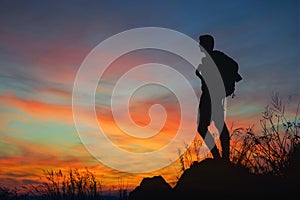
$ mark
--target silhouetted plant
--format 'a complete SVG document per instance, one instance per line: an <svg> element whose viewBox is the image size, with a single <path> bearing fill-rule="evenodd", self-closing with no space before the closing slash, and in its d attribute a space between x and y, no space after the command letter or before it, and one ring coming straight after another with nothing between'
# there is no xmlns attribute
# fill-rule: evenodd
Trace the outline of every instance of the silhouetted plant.
<svg viewBox="0 0 300 200"><path fill-rule="evenodd" d="M182 173L188 168L195 162L200 162L201 160L199 153L201 147L203 143L204 142L200 139L196 138L195 139L191 145L185 144L185 151L182 155L182 153L180 149L178 149L179 161L179 168L180 169L176 168L177 173L177 177L175 178L179 179Z"/></svg>
<svg viewBox="0 0 300 200"><path fill-rule="evenodd" d="M77 169L71 169L65 173L61 170L55 170L49 169L51 170L44 170L44 176L47 181L42 184L37 186L33 186L32 193L38 195L45 197L46 199L57 200L62 200L97 199L101 199L101 186L100 182L96 179L95 175L87 169L84 171L80 171Z"/></svg>
<svg viewBox="0 0 300 200"><path fill-rule="evenodd" d="M128 198L128 188L127 184L124 183L124 179L121 177L120 179L119 177L118 183L119 199L120 200L127 200Z"/></svg>
<svg viewBox="0 0 300 200"><path fill-rule="evenodd" d="M299 102L294 119L287 119L285 115L285 107L282 103L282 100L276 92L272 97L272 104L266 107L266 109L262 114L262 118L260 122L262 130L260 134L255 134L252 127L244 129L245 128L239 128L232 131L231 138L231 161L236 164L241 164L249 169L252 173L261 174L268 174L281 175L282 171L287 165L289 161L289 156L293 149L300 144L300 135L299 131L300 123L298 118Z"/></svg>

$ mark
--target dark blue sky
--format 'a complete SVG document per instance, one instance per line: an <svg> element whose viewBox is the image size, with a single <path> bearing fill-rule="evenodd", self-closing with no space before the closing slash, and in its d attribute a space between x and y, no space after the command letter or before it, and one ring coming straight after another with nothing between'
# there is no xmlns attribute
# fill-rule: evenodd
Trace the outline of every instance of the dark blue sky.
<svg viewBox="0 0 300 200"><path fill-rule="evenodd" d="M255 76L255 83L268 86L273 85L275 90L280 90L284 88L290 90L287 94L296 92L297 78L299 74L299 2L295 1L194 1L150 1L146 2L136 1L125 2L121 1L7 1L1 1L0 14L1 35L9 35L19 37L20 42L26 39L29 43L42 43L46 44L52 42L83 48L87 51L99 42L116 33L132 28L147 26L154 26L170 28L185 33L196 40L201 33L209 33L215 36L217 48L226 52L238 60L241 66L241 71L246 77L251 87L255 87L251 81ZM4 38L0 46L2 62L14 56L26 57L23 52L27 49L13 48ZM287 80L296 82L287 84ZM267 72L268 77L264 77Z"/></svg>

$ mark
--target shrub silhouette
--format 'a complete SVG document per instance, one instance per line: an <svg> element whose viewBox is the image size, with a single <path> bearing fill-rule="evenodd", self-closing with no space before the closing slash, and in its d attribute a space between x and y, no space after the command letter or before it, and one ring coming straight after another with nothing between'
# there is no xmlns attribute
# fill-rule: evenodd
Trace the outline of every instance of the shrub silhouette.
<svg viewBox="0 0 300 200"><path fill-rule="evenodd" d="M44 170L44 176L47 181L38 186L33 186L32 193L46 198L47 199L60 200L66 200L97 199L101 199L101 186L100 181L97 180L94 174L87 169L84 171L80 171L77 169L71 169L67 172L63 172L61 169L55 170L49 169L51 170Z"/></svg>
<svg viewBox="0 0 300 200"><path fill-rule="evenodd" d="M300 134L299 130L300 124L298 116L299 102L294 119L291 120L286 118L285 113L285 107L282 103L282 100L277 93L272 96L272 104L266 107L265 111L262 114L262 118L260 121L262 131L259 135L254 132L252 127L248 128L238 128L234 130L231 135L232 146L231 151L231 161L236 164L240 164L248 168L252 173L259 174L283 175L282 172L289 164L291 154L300 143Z"/></svg>

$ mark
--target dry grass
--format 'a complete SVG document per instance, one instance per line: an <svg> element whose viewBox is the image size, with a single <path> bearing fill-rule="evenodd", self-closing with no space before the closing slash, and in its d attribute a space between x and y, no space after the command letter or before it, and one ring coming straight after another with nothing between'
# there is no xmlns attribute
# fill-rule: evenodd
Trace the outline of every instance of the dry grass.
<svg viewBox="0 0 300 200"><path fill-rule="evenodd" d="M44 199L63 200L96 199L101 199L101 186L100 182L93 173L86 169L84 171L80 171L77 169L71 169L67 172L63 172L61 169L55 170L44 170L44 177L46 180L44 183L38 186L32 186L31 192L33 195L37 195L43 197Z"/></svg>
<svg viewBox="0 0 300 200"><path fill-rule="evenodd" d="M248 168L252 173L259 174L267 174L280 175L284 169L289 163L289 156L300 143L300 122L298 117L299 103L295 115L292 119L287 119L285 115L285 108L280 97L276 93L272 98L272 104L266 107L266 109L262 114L260 122L262 130L259 135L254 132L252 127L246 128L238 128L233 130L231 136L231 161L236 164L240 164Z"/></svg>

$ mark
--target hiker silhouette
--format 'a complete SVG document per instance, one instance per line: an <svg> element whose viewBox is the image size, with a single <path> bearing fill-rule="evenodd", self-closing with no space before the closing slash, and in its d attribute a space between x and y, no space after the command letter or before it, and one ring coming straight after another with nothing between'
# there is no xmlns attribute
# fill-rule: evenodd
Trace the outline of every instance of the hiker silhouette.
<svg viewBox="0 0 300 200"><path fill-rule="evenodd" d="M212 154L215 159L221 159L225 161L225 162L229 162L230 146L230 141L229 132L224 119L224 112L219 113L212 119L211 118L212 110L211 105L211 100L208 88L201 74L201 69L209 66L205 65L205 62L202 62L196 71L196 75L201 79L201 87L202 93L200 99L198 112L198 132L204 140L205 136L206 137L205 141ZM214 38L210 35L200 35L199 38L200 48L204 48L216 65L221 75L224 84L225 92L225 96L220 96L219 99L214 99L220 107L220 110L224 110L224 104L225 98L231 96L232 98L236 95L234 93L235 87L235 83L243 79L238 72L239 65L231 58L222 52L220 51L214 50ZM214 138L208 130L212 120L213 120L216 127L223 127L221 132L220 137L222 152L222 158L214 141Z"/></svg>

